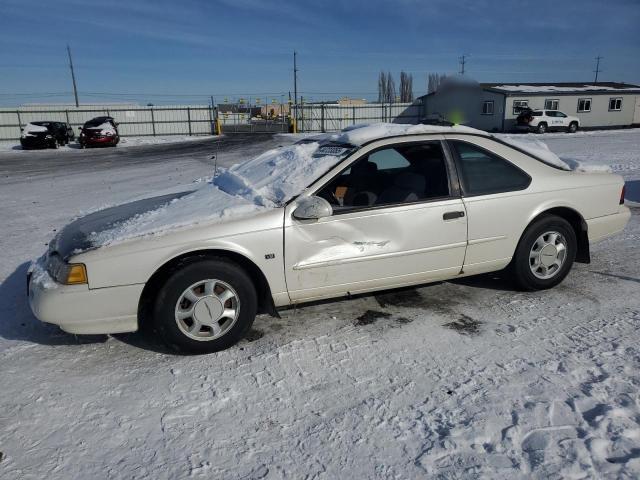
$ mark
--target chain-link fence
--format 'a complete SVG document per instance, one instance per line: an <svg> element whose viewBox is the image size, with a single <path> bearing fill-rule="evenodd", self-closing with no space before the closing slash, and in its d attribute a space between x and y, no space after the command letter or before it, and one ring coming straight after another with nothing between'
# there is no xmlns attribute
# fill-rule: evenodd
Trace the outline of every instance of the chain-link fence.
<svg viewBox="0 0 640 480"><path fill-rule="evenodd" d="M76 132L91 118L103 116L112 116L118 124L118 131L121 136L190 135L211 135L214 131L215 109L208 105L166 106L141 107L136 105L126 106L88 106L62 108L55 106L30 106L17 109L0 109L0 140L18 140L21 134L21 130L27 123L35 121L54 121L65 122L72 126Z"/></svg>
<svg viewBox="0 0 640 480"><path fill-rule="evenodd" d="M23 106L17 109L0 109L0 140L19 140L22 129L27 123L38 121L56 121L68 123L77 133L84 123L94 117L112 116L118 124L118 131L121 136L210 135L216 133L217 124L223 133L269 133L288 132L292 130L292 118L296 119L297 130L301 132L315 132L338 131L353 124L380 122L407 123L418 123L422 116L422 106L416 103L374 104L345 105L333 103L314 103L295 106L287 104L194 105L160 106L116 105L86 105L78 107L63 107L52 105Z"/></svg>
<svg viewBox="0 0 640 480"><path fill-rule="evenodd" d="M323 132L338 131L355 124L383 122L417 124L423 116L422 106L416 103L371 104L347 105L320 103L297 105L293 107L293 114L297 120L297 127L299 132Z"/></svg>

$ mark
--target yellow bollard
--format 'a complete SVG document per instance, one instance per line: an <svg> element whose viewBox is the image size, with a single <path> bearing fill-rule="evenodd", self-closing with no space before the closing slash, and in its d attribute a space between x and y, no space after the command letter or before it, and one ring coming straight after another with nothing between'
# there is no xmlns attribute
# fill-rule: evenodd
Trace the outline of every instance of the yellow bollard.
<svg viewBox="0 0 640 480"><path fill-rule="evenodd" d="M215 134L217 135L221 135L222 133L221 123L219 118L216 118L215 125Z"/></svg>

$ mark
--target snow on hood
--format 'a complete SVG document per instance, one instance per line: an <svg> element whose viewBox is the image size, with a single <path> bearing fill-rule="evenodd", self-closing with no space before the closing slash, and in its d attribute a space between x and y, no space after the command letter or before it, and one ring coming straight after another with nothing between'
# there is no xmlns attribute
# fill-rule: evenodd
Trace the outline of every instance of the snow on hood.
<svg viewBox="0 0 640 480"><path fill-rule="evenodd" d="M44 126L32 124L33 123L29 123L27 124L26 124L23 130L23 134L29 134L39 132L48 132L48 128Z"/></svg>
<svg viewBox="0 0 640 480"><path fill-rule="evenodd" d="M574 171L586 173L611 172L609 165L587 165L577 160L569 158L561 158L549 149L546 143L528 136L518 135L519 136L495 134L495 137L513 146L526 152L548 164L569 171Z"/></svg>
<svg viewBox="0 0 640 480"><path fill-rule="evenodd" d="M204 223L211 224L254 215L264 210L279 207L302 191L339 162L344 156L324 155L318 154L320 143L310 142L270 150L251 160L223 170L211 182L207 182L191 193L165 202L161 205L133 215L123 216L120 222L112 220L101 229L89 232L84 246L78 244L75 252L117 243L141 236L162 234L170 230ZM75 221L82 223L83 219Z"/></svg>
<svg viewBox="0 0 640 480"><path fill-rule="evenodd" d="M106 133L107 132L116 133L114 126L110 123L108 121L97 126L87 127L86 128L86 129L95 130L100 130Z"/></svg>

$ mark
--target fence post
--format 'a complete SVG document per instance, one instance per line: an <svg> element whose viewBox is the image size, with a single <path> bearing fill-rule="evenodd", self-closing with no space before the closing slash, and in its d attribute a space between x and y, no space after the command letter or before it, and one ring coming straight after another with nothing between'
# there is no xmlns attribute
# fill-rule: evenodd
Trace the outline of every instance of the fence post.
<svg viewBox="0 0 640 480"><path fill-rule="evenodd" d="M19 110L16 110L16 116L17 114L19 132L18 136L20 139L22 132L21 127L22 129L22 124Z"/></svg>
<svg viewBox="0 0 640 480"><path fill-rule="evenodd" d="M156 136L155 120L154 115L154 110L152 106L150 110L151 115L152 127L153 136Z"/></svg>
<svg viewBox="0 0 640 480"><path fill-rule="evenodd" d="M321 132L324 133L325 133L325 116L324 103L325 102L321 103Z"/></svg>
<svg viewBox="0 0 640 480"><path fill-rule="evenodd" d="M188 125L189 136L193 135L192 134L191 121L190 111L190 107L187 107Z"/></svg>
<svg viewBox="0 0 640 480"><path fill-rule="evenodd" d="M352 125L355 125L356 123L355 119L356 113L356 108L354 104L352 107Z"/></svg>

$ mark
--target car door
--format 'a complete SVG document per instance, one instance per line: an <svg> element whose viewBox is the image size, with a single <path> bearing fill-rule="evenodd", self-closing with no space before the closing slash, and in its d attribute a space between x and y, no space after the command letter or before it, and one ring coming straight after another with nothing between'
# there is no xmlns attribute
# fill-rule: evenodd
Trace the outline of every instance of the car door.
<svg viewBox="0 0 640 480"><path fill-rule="evenodd" d="M290 298L294 302L352 294L360 292L402 286L453 277L459 273L464 259L467 232L466 215L459 191L452 161L446 154L440 139L430 141L389 143L378 147L365 147L347 168L327 181L313 192L333 203L333 215L315 220L298 220L293 215L297 202L289 205L285 211L285 274Z"/></svg>
<svg viewBox="0 0 640 480"><path fill-rule="evenodd" d="M447 143L455 160L462 190L463 200L468 217L468 242L463 269L465 274L469 274L493 271L504 268L509 262L522 231L518 226L531 213L530 196L525 194L532 180L528 174L506 158L493 151L501 146L491 139L473 136L447 136Z"/></svg>
<svg viewBox="0 0 640 480"><path fill-rule="evenodd" d="M556 111L556 118L558 121L558 126L564 128L568 128L570 123L568 118L567 115L562 112Z"/></svg>

